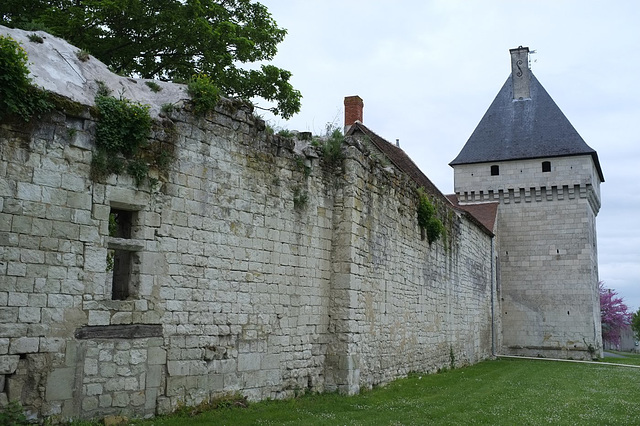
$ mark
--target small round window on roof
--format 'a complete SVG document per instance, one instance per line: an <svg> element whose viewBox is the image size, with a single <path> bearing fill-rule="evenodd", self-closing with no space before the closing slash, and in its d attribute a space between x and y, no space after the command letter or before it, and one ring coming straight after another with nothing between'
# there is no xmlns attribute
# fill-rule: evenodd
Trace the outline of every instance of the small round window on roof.
<svg viewBox="0 0 640 426"><path fill-rule="evenodd" d="M548 161L543 161L542 164L542 172L550 172L551 170L551 163Z"/></svg>
<svg viewBox="0 0 640 426"><path fill-rule="evenodd" d="M499 166L497 165L492 165L491 168L491 176L495 176L499 175Z"/></svg>

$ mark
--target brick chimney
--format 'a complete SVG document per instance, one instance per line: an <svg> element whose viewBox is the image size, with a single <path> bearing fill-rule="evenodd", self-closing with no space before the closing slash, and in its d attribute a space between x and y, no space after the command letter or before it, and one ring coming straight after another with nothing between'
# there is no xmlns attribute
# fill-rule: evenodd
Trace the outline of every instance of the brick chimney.
<svg viewBox="0 0 640 426"><path fill-rule="evenodd" d="M518 48L510 49L512 73L513 95L514 100L530 99L530 71L528 65L529 48L520 46Z"/></svg>
<svg viewBox="0 0 640 426"><path fill-rule="evenodd" d="M344 132L346 133L349 129L356 121L363 122L363 109L364 105L363 101L360 97L356 95L357 96L348 96L344 98L345 119L344 124Z"/></svg>

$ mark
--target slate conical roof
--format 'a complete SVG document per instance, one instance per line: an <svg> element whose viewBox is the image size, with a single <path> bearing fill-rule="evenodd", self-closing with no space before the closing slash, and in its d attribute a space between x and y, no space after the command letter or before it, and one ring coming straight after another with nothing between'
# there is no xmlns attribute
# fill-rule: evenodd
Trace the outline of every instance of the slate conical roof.
<svg viewBox="0 0 640 426"><path fill-rule="evenodd" d="M513 100L513 87L510 76L459 154L450 164L450 166L465 164L580 155L591 155L601 180L604 179L596 151L588 146L533 74L531 74L530 87L530 98Z"/></svg>

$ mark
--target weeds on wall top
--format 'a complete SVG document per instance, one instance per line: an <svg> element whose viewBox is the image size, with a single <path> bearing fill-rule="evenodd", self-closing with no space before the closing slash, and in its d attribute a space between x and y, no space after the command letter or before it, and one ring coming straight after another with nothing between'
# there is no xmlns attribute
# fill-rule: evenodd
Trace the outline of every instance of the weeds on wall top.
<svg viewBox="0 0 640 426"><path fill-rule="evenodd" d="M151 129L152 121L149 111L149 106L140 104L121 97L119 98L109 95L109 91L104 84L99 84L99 90L96 99L96 105L99 115L99 119L96 126L96 144L97 150L92 157L91 172L93 180L103 179L111 174L120 174L125 172L132 176L138 186L148 177L149 167L142 151L148 141Z"/></svg>
<svg viewBox="0 0 640 426"><path fill-rule="evenodd" d="M194 76L187 82L187 91L193 102L195 113L202 115L214 110L220 99L220 90L207 74L199 74Z"/></svg>
<svg viewBox="0 0 640 426"><path fill-rule="evenodd" d="M85 62L89 60L90 59L90 55L89 52L83 49L76 51L76 56L81 62Z"/></svg>
<svg viewBox="0 0 640 426"><path fill-rule="evenodd" d="M153 81L145 81L145 85L149 87L149 88L153 93L157 93L161 91L162 89L160 85Z"/></svg>
<svg viewBox="0 0 640 426"><path fill-rule="evenodd" d="M313 137L312 145L320 148L320 152L325 161L330 167L334 167L341 163L344 158L344 155L342 151L342 145L344 141L344 137L341 130L331 123L327 123L325 133L325 135L321 137Z"/></svg>
<svg viewBox="0 0 640 426"><path fill-rule="evenodd" d="M51 109L52 105L49 101L47 92L32 85L27 64L28 57L25 51L12 37L0 35L0 119L13 115L17 116L28 122L34 115L38 116Z"/></svg>
<svg viewBox="0 0 640 426"><path fill-rule="evenodd" d="M42 44L44 41L43 37L39 36L38 34L32 33L33 34L29 34L28 37L31 42L38 43Z"/></svg>
<svg viewBox="0 0 640 426"><path fill-rule="evenodd" d="M418 205L417 210L418 224L421 230L423 240L425 237L425 233L429 244L438 240L444 231L444 226L440 220L435 215L435 208L423 188L418 188Z"/></svg>

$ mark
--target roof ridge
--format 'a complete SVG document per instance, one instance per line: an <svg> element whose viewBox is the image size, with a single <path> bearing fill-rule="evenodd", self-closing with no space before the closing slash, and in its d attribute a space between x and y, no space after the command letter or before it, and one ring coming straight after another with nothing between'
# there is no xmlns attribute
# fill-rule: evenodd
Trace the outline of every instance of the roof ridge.
<svg viewBox="0 0 640 426"><path fill-rule="evenodd" d="M431 194L438 197L449 205L451 202L431 181L420 169L406 153L404 150L381 137L358 120L347 130L347 135L353 135L357 129L366 135L371 141L389 160L395 167L409 176L418 186L423 187Z"/></svg>

